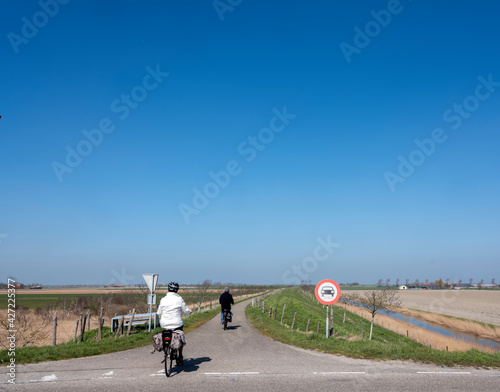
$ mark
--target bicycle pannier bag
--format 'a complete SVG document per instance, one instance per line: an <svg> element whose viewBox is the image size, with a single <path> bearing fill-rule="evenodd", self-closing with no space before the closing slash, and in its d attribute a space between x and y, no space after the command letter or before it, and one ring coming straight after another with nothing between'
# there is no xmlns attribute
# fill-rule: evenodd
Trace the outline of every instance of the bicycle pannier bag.
<svg viewBox="0 0 500 392"><path fill-rule="evenodd" d="M152 336L153 342L153 346L156 351L162 351L163 349L163 345L162 332L160 332Z"/></svg>

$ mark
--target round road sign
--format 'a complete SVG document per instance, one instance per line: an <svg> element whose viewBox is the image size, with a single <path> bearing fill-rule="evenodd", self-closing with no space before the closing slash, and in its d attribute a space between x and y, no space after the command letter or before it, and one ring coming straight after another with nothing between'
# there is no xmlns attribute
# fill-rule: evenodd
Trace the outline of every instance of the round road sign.
<svg viewBox="0 0 500 392"><path fill-rule="evenodd" d="M321 281L316 285L315 292L316 297L320 303L327 305L331 305L338 301L341 295L341 291L339 286L334 280L326 279Z"/></svg>

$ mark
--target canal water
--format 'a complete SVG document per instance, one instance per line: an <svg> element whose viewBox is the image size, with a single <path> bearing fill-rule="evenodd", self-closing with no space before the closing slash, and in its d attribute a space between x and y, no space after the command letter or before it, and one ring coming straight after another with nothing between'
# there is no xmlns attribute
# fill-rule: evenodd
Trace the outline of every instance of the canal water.
<svg viewBox="0 0 500 392"><path fill-rule="evenodd" d="M443 335L474 342L483 346L493 348L498 351L500 351L499 343L489 339L481 338L474 335L456 331L446 327L433 323L425 321L412 317L404 315L402 313L386 310L381 310L377 312L392 318L408 322L412 324ZM347 300L348 303L355 306L364 307L363 303L351 300Z"/></svg>

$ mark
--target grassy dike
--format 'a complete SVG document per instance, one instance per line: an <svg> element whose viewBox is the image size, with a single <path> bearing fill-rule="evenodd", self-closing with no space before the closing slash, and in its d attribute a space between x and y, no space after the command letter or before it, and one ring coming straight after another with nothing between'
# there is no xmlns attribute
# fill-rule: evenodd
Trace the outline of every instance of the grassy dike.
<svg viewBox="0 0 500 392"><path fill-rule="evenodd" d="M379 360L393 360L412 361L435 364L445 366L453 366L457 365L490 368L500 368L500 353L490 354L474 350L463 352L451 352L435 350L378 326L374 325L372 342L368 340L370 322L350 312L346 312L346 320L343 324L344 309L335 305L333 334L330 338L326 339L325 327L326 309L299 288L289 288L264 298L266 310L264 313L260 310L249 305L246 309L247 318L256 329L275 340L306 349L314 350L356 358L361 358ZM272 317L268 317L268 308L278 306L276 320ZM279 324L284 303L286 307L283 325ZM294 312L297 313L293 332L290 328ZM308 318L311 319L310 328L313 332L305 333ZM316 333L318 321L321 321L320 333ZM361 335L364 329L365 335L362 340Z"/></svg>

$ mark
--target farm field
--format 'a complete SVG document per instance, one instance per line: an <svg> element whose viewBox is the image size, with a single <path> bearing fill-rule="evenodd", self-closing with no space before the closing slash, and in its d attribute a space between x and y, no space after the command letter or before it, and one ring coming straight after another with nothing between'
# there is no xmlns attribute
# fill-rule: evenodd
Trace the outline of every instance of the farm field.
<svg viewBox="0 0 500 392"><path fill-rule="evenodd" d="M406 308L414 309L468 319L500 326L500 290L399 290L400 296L403 301L402 306Z"/></svg>

